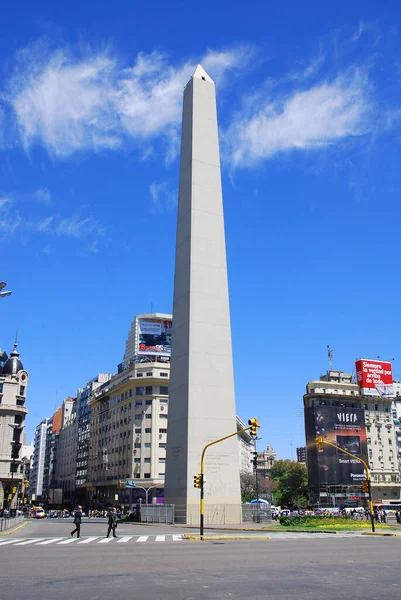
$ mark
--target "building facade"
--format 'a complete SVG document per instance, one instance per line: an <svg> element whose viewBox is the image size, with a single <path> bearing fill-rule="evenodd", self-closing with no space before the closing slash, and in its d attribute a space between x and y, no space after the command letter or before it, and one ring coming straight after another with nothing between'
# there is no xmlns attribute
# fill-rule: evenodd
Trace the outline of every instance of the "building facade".
<svg viewBox="0 0 401 600"><path fill-rule="evenodd" d="M362 409L364 416L364 425L366 429L366 438L368 465L371 473L372 481L372 497L374 502L380 502L399 501L401 489L399 466L395 441L395 431L392 410L392 399L378 396L361 395L359 386L353 381L352 375L339 371L330 370L318 380L309 382L306 387L306 393L304 397L304 405L305 409L328 406L338 409ZM330 504L356 504L367 501L365 495L361 493L361 485L357 480L354 485L311 485L312 501Z"/></svg>
<svg viewBox="0 0 401 600"><path fill-rule="evenodd" d="M25 404L29 377L21 362L16 342L13 350L7 359L5 353L1 353L0 380L0 509L8 508L12 511L16 509L18 504L18 497L22 494L23 470L21 452L23 441L23 432L27 410Z"/></svg>
<svg viewBox="0 0 401 600"><path fill-rule="evenodd" d="M71 406L71 409L60 431L58 438L56 473L56 488L61 490L61 497L64 506L69 507L75 502L76 472L77 447L78 433L78 423L76 407L78 401L74 399Z"/></svg>
<svg viewBox="0 0 401 600"><path fill-rule="evenodd" d="M306 446L302 446L304 447L298 447L296 448L297 458L297 462L301 463L306 464Z"/></svg>
<svg viewBox="0 0 401 600"><path fill-rule="evenodd" d="M161 501L163 494L165 471L168 410L168 384L170 372L170 363L152 363L136 363L112 378L95 392L89 404L91 409L89 462L88 463L88 482L89 502L91 506L102 506L114 502L117 494L119 503L132 504L145 494L139 488L153 488L152 495L155 501ZM139 489L129 490L121 487L119 482L134 478Z"/></svg>
<svg viewBox="0 0 401 600"><path fill-rule="evenodd" d="M257 471L259 476L266 479L270 478L271 469L274 463L277 459L277 455L276 452L272 446L267 446L265 450L257 453Z"/></svg>
<svg viewBox="0 0 401 600"><path fill-rule="evenodd" d="M76 454L75 461L76 465L75 482L74 488L77 503L82 505L86 503L88 482L88 467L90 439L90 416L91 410L89 404L95 390L110 380L113 374L99 373L96 377L87 382L84 388L80 388L77 393L76 414L77 437L75 450Z"/></svg>
<svg viewBox="0 0 401 600"><path fill-rule="evenodd" d="M44 478L45 460L48 423L49 419L45 419L36 426L35 431L33 446L34 447L30 471L29 490L29 495L32 501L42 501Z"/></svg>

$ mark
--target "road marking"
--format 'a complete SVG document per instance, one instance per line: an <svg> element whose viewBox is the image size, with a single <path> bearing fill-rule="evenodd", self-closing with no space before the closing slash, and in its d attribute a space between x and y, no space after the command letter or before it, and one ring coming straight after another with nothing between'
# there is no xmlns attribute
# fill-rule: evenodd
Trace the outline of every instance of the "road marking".
<svg viewBox="0 0 401 600"><path fill-rule="evenodd" d="M20 541L22 541L26 538L13 538L15 539L10 539L5 541L1 541L0 543L0 547L1 546L14 543Z"/></svg>
<svg viewBox="0 0 401 600"><path fill-rule="evenodd" d="M158 535L157 537L156 535L155 541L158 542L164 542L165 540L165 536L163 535Z"/></svg>
<svg viewBox="0 0 401 600"><path fill-rule="evenodd" d="M58 538L51 538L51 539L40 542L37 544L35 545L47 545L58 541L64 539L60 537Z"/></svg>
<svg viewBox="0 0 401 600"><path fill-rule="evenodd" d="M65 540L61 542L58 542L57 545L68 544L69 544L76 541L76 539L80 539L78 538L71 538L66 540Z"/></svg>
<svg viewBox="0 0 401 600"><path fill-rule="evenodd" d="M129 541L134 536L125 536L123 537L116 542L118 543L125 543Z"/></svg>
<svg viewBox="0 0 401 600"><path fill-rule="evenodd" d="M77 543L82 544L87 544L97 539L98 539L99 536L95 536L97 537L89 537Z"/></svg>
<svg viewBox="0 0 401 600"><path fill-rule="evenodd" d="M183 541L183 539L182 535L174 535L172 536L173 540L174 541Z"/></svg>
<svg viewBox="0 0 401 600"><path fill-rule="evenodd" d="M138 542L146 542L148 540L149 536L141 536L135 541Z"/></svg>
<svg viewBox="0 0 401 600"><path fill-rule="evenodd" d="M104 538L97 543L107 543L111 542L113 538L111 537L108 538L106 537Z"/></svg>
<svg viewBox="0 0 401 600"><path fill-rule="evenodd" d="M35 538L33 539L28 539L28 540L16 543L15 546L18 546L31 544L39 542L41 538Z"/></svg>

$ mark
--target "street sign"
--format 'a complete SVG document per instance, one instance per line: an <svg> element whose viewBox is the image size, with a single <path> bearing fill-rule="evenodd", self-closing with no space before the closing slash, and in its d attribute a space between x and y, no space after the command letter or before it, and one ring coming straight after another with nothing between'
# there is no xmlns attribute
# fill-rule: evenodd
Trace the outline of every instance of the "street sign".
<svg viewBox="0 0 401 600"><path fill-rule="evenodd" d="M131 479L125 481L125 487L131 489L136 487L136 481Z"/></svg>

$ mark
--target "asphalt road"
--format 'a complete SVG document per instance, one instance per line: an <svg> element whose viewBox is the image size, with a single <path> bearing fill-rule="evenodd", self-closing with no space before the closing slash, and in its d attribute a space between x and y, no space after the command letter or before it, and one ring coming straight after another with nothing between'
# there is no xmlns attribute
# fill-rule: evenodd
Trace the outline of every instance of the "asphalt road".
<svg viewBox="0 0 401 600"><path fill-rule="evenodd" d="M283 600L341 600L352 599L399 600L401 593L400 563L401 537L333 536L318 535L298 538L272 534L269 540L203 542L180 540L182 529L166 526L120 525L117 530L119 538L103 544L106 522L83 523L81 539L65 544L59 542L68 540L72 522L45 521L32 523L12 535L0 538L0 596L2 600L38 600L78 598L82 600L141 598L149 600L210 600L232 598ZM135 541L140 537L148 537L144 543ZM125 537L130 539L125 542L118 541ZM87 538L92 541L82 544Z"/></svg>

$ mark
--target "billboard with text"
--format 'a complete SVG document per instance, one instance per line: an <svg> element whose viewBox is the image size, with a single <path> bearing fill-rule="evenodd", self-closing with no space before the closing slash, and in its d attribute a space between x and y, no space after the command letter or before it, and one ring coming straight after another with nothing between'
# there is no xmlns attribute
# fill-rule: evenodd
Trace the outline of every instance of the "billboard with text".
<svg viewBox="0 0 401 600"><path fill-rule="evenodd" d="M307 456L308 478L310 485L326 484L335 485L359 485L365 477L363 464L356 458L351 457L340 450L324 444L322 451L317 451L316 437L321 436L325 440L330 442L367 462L367 449L366 430L364 416L364 410L355 408L330 406L320 406L318 407L305 408L305 420L307 444Z"/></svg>
<svg viewBox="0 0 401 600"><path fill-rule="evenodd" d="M171 343L172 321L171 319L154 318L152 319L138 319L137 336L137 355L153 355L170 357L171 353Z"/></svg>
<svg viewBox="0 0 401 600"><path fill-rule="evenodd" d="M392 392L393 377L392 376L392 363L387 361L372 360L366 359L360 359L355 362L356 372L356 381L363 394L390 396ZM386 393L381 393L383 389Z"/></svg>

